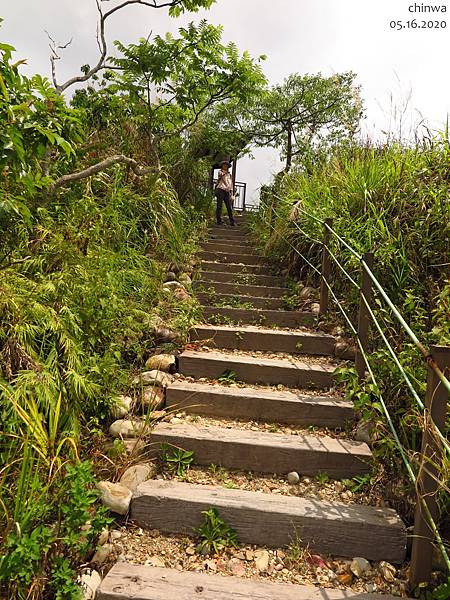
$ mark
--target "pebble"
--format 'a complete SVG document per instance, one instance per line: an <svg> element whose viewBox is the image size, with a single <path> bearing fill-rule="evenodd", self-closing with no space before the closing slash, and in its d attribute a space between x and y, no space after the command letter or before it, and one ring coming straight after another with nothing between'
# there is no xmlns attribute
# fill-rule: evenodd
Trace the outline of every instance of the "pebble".
<svg viewBox="0 0 450 600"><path fill-rule="evenodd" d="M294 471L288 474L288 482L292 485L298 484L300 482L300 478L298 473Z"/></svg>
<svg viewBox="0 0 450 600"><path fill-rule="evenodd" d="M353 574L359 578L363 577L371 568L370 564L365 558L359 557L355 557L352 561L350 565L350 569Z"/></svg>
<svg viewBox="0 0 450 600"><path fill-rule="evenodd" d="M110 537L112 541L116 541L122 537L122 532L118 530L112 530L110 534Z"/></svg>
<svg viewBox="0 0 450 600"><path fill-rule="evenodd" d="M395 581L396 572L397 572L395 567L389 563L385 561L381 561L379 565L379 568L380 572L385 580L386 581L392 583Z"/></svg>
<svg viewBox="0 0 450 600"><path fill-rule="evenodd" d="M259 572L263 572L267 571L269 564L269 553L265 550L261 550L256 552L255 553L255 565Z"/></svg>
<svg viewBox="0 0 450 600"><path fill-rule="evenodd" d="M246 573L245 567L244 563L240 560L236 558L232 558L228 563L228 566L233 575L239 577L244 577Z"/></svg>

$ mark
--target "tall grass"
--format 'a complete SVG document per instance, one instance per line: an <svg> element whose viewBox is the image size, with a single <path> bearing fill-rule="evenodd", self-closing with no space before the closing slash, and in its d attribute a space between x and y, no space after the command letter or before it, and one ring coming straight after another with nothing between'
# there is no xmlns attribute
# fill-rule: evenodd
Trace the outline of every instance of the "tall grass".
<svg viewBox="0 0 450 600"><path fill-rule="evenodd" d="M333 218L333 227L359 254L370 251L375 254L375 273L387 292L420 338L427 344L437 343L450 345L450 204L449 189L450 146L446 135L413 146L394 143L338 148L327 161L320 161L306 173L300 170L278 179L275 185L263 190L260 211L254 217L252 226L266 255L284 261L293 276L318 284L317 276L295 251L294 247L319 269L321 265L323 226L313 218ZM378 391L366 384L358 384L354 371L348 369L343 377L361 415L376 423L377 435L374 450L383 472L377 480L379 489L402 513L407 520L412 519L414 510L414 491L408 480L378 402ZM371 342L373 367L401 438L413 463L420 448L422 417L409 392L374 327ZM422 358L381 300L377 296L375 310L402 363L422 398L425 392L426 366ZM334 264L331 277L333 289L355 325L358 311L359 293ZM360 281L359 260L333 238L330 242L333 252L352 277ZM329 320L341 324L350 338L352 333L336 308ZM442 469L443 500L448 506L448 491ZM299 228L316 240L312 242Z"/></svg>
<svg viewBox="0 0 450 600"><path fill-rule="evenodd" d="M163 295L161 286L172 261L182 265L190 259L203 226L204 214L182 207L168 179L162 176L127 186L122 171L110 176L105 175L67 193L57 202L34 211L31 229L20 222L20 214L14 225L22 234L15 237L0 266L0 542L2 549L0 561L0 596L10 599L79 598L79 591L74 582L74 568L86 559L97 535L107 520L102 510L97 508L95 482L88 451L107 418L114 398L127 387L131 373L142 368L146 358L155 347L154 330L159 318L184 336L196 317L196 304L176 302Z"/></svg>

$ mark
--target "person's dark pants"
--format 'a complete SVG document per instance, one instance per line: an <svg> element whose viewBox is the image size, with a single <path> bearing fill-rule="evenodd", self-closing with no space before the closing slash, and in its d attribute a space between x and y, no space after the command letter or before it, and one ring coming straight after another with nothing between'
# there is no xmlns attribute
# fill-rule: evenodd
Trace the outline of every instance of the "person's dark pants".
<svg viewBox="0 0 450 600"><path fill-rule="evenodd" d="M217 224L220 224L222 221L222 206L224 202L225 204L230 222L231 225L235 223L232 210L232 206L230 193L220 188L215 190L217 202L216 217Z"/></svg>

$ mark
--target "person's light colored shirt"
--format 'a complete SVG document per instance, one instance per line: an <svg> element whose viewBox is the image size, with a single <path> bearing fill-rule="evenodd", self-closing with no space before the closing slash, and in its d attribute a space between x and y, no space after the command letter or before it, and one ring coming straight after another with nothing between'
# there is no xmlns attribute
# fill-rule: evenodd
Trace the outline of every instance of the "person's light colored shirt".
<svg viewBox="0 0 450 600"><path fill-rule="evenodd" d="M233 183L231 173L221 170L219 172L218 178L218 182L216 186L216 189L221 189L230 193L234 192L233 191Z"/></svg>

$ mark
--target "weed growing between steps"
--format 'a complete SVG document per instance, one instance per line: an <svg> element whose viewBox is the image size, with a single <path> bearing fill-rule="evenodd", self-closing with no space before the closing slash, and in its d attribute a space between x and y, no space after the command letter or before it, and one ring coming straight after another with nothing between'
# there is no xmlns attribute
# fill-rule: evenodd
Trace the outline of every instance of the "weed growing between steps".
<svg viewBox="0 0 450 600"><path fill-rule="evenodd" d="M163 464L167 466L169 472L182 478L186 475L188 470L194 461L194 453L180 448L163 444L161 447L160 457Z"/></svg>
<svg viewBox="0 0 450 600"><path fill-rule="evenodd" d="M202 512L203 518L203 522L194 532L200 540L195 550L201 555L218 554L222 549L231 547L238 548L238 541L236 532L221 518L217 509L213 508Z"/></svg>

